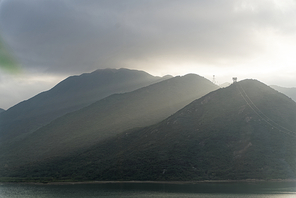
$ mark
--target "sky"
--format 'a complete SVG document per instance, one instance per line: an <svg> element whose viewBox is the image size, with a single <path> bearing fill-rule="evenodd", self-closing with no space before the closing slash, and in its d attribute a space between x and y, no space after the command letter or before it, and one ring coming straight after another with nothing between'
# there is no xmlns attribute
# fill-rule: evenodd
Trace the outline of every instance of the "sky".
<svg viewBox="0 0 296 198"><path fill-rule="evenodd" d="M212 80L214 75L217 84L231 82L234 75L238 80L247 79L257 79L269 85L277 85L285 87L296 87L296 0L124 0L0 0L0 57L4 48L13 58L12 63L8 67L0 58L0 108L7 109L21 101L29 98L40 92L48 90L60 81L71 75L75 75L105 68L126 68L143 70L155 76L174 75L184 75L188 73L195 73Z"/></svg>

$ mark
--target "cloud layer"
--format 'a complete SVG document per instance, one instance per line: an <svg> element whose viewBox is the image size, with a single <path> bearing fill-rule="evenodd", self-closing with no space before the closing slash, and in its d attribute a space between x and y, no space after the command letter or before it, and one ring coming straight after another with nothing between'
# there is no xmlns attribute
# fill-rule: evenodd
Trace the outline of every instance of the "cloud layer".
<svg viewBox="0 0 296 198"><path fill-rule="evenodd" d="M2 0L0 6L0 24L2 36L6 42L14 51L24 70L32 70L54 74L64 73L64 75L91 71L100 68L112 67L116 68L125 67L145 70L154 74L172 74L192 72L206 74L216 71L222 75L242 74L254 70L254 74L268 74L268 78L282 70L288 74L296 74L294 60L291 56L296 50L296 2L292 0L222 0L186 0L182 1L178 0L113 0L107 1L99 0L61 0L57 1L47 0Z"/></svg>
<svg viewBox="0 0 296 198"><path fill-rule="evenodd" d="M268 51L270 47L266 35L274 34L280 36L295 35L295 12L290 6L295 6L295 1L285 1L286 5L280 1L239 1L235 0L217 1L209 0L205 1L177 1L171 0L149 1L137 1L133 0L121 1L82 1L64 0L58 1L44 0L40 1L36 0L7 0L2 2L1 9L1 25L9 44L13 47L21 61L27 67L38 67L53 72L59 72L92 70L99 67L119 67L148 62L156 64L158 68L160 63L169 59L173 62L196 62L197 64L224 65L234 66L264 52Z"/></svg>

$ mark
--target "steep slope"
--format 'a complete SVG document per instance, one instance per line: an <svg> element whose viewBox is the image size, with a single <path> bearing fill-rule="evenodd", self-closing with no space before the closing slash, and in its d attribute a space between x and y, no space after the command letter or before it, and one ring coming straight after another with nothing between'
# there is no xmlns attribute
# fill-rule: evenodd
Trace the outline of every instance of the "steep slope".
<svg viewBox="0 0 296 198"><path fill-rule="evenodd" d="M1 108L0 109L0 113L4 112L5 110Z"/></svg>
<svg viewBox="0 0 296 198"><path fill-rule="evenodd" d="M295 101L296 101L296 88L287 88L274 85L271 85L272 88L286 95Z"/></svg>
<svg viewBox="0 0 296 198"><path fill-rule="evenodd" d="M158 122L166 118L196 99L203 96L211 91L216 90L218 87L208 80L195 74L190 74L180 77L175 77L128 93L120 94L115 94L98 101L87 107L61 117L46 126L41 128L20 142L11 145L5 149L3 148L0 156L1 161L10 161L10 167L13 160L16 165L37 161L40 161L51 158L65 156L90 146L109 137L113 136L125 130L137 127L147 126Z"/></svg>
<svg viewBox="0 0 296 198"><path fill-rule="evenodd" d="M296 103L284 95L255 80L244 80L222 89L212 92L188 105L173 115L158 124L143 128L127 131L117 136L94 146L86 152L52 162L29 166L20 171L16 171L13 176L23 177L27 176L40 178L51 177L55 179L88 180L193 180L216 179L279 179L296 178L296 147L295 143L296 135Z"/></svg>
<svg viewBox="0 0 296 198"><path fill-rule="evenodd" d="M161 80L159 77L155 77L142 71L123 69L103 69L77 76L72 76L59 83L55 87L48 91L41 93L30 99L22 102L9 109L0 115L0 142L6 142L14 138L23 138L28 133L30 133L60 116L72 111L77 110L107 96L116 93L121 93L134 90Z"/></svg>

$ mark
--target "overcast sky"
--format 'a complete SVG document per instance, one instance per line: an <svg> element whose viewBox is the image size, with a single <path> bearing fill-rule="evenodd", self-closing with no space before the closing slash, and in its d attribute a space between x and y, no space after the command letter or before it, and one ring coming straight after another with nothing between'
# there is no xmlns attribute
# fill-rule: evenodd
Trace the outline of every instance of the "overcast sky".
<svg viewBox="0 0 296 198"><path fill-rule="evenodd" d="M176 75L183 75L187 73L196 73L211 80L214 74L219 84L230 81L233 76L237 76L239 80L247 78L257 79L269 85L274 84L286 87L296 87L296 0L123 0L0 0L0 33L7 49L11 51L19 64L19 71L10 71L0 66L0 107L5 109L40 92L48 89L67 76L96 70L102 68L127 68L143 70L153 75L163 76L167 74Z"/></svg>

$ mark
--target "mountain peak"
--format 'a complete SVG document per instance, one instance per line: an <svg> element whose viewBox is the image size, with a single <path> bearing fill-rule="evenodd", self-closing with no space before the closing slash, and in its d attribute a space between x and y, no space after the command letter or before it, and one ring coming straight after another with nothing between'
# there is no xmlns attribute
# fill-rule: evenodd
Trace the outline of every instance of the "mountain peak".
<svg viewBox="0 0 296 198"><path fill-rule="evenodd" d="M0 130L1 142L8 138L16 137L20 135L24 137L24 134L32 132L53 120L65 114L82 108L96 101L115 93L122 93L135 90L142 87L161 81L163 78L155 77L145 72L141 71L125 69L102 69L89 73L85 73L78 76L71 76L64 80L48 91L39 94L14 106L1 114L0 121Z"/></svg>
<svg viewBox="0 0 296 198"><path fill-rule="evenodd" d="M88 106L77 111L65 115L53 121L49 124L36 131L17 145L27 149L9 149L10 156L27 156L22 161L15 164L20 164L24 161L32 160L39 161L56 156L63 157L68 155L74 151L88 149L90 146L115 136L123 131L137 127L148 126L159 122L176 112L194 100L218 88L218 87L206 79L201 79L198 75L194 75L189 78L187 76L171 78L136 90L131 92L111 95ZM29 148L25 147L28 145L34 145ZM22 153L23 150L27 151Z"/></svg>
<svg viewBox="0 0 296 198"><path fill-rule="evenodd" d="M194 101L162 121L148 127L131 129L99 142L79 154L41 164L35 164L17 173L29 177L50 174L53 178L61 179L61 175L65 178L83 178L82 180L186 180L228 180L257 179L296 179L296 147L295 143L296 135L296 103L289 98L257 80L248 79L234 83L227 87L216 90ZM194 77L194 75L183 76L161 82L161 85L168 85L175 87L174 81L179 81ZM132 94L150 92L156 83L148 87L137 90ZM196 82L189 81L189 84L194 87L199 78L195 76ZM119 93L116 98L128 96ZM128 98L128 102L132 100Z"/></svg>
<svg viewBox="0 0 296 198"><path fill-rule="evenodd" d="M296 104L291 99L256 80L249 79L234 83L229 87L219 89L208 94L201 98L194 101L168 118L156 125L124 133L116 138L98 145L82 155L78 160L85 161L91 160L89 156L95 157L94 153L110 147L115 147L112 151L100 154L96 159L100 164L93 163L92 166L100 166L96 173L97 179L150 180L190 180L221 179L285 179L296 178L296 147L294 143L296 136ZM108 160L99 156L108 155Z"/></svg>

